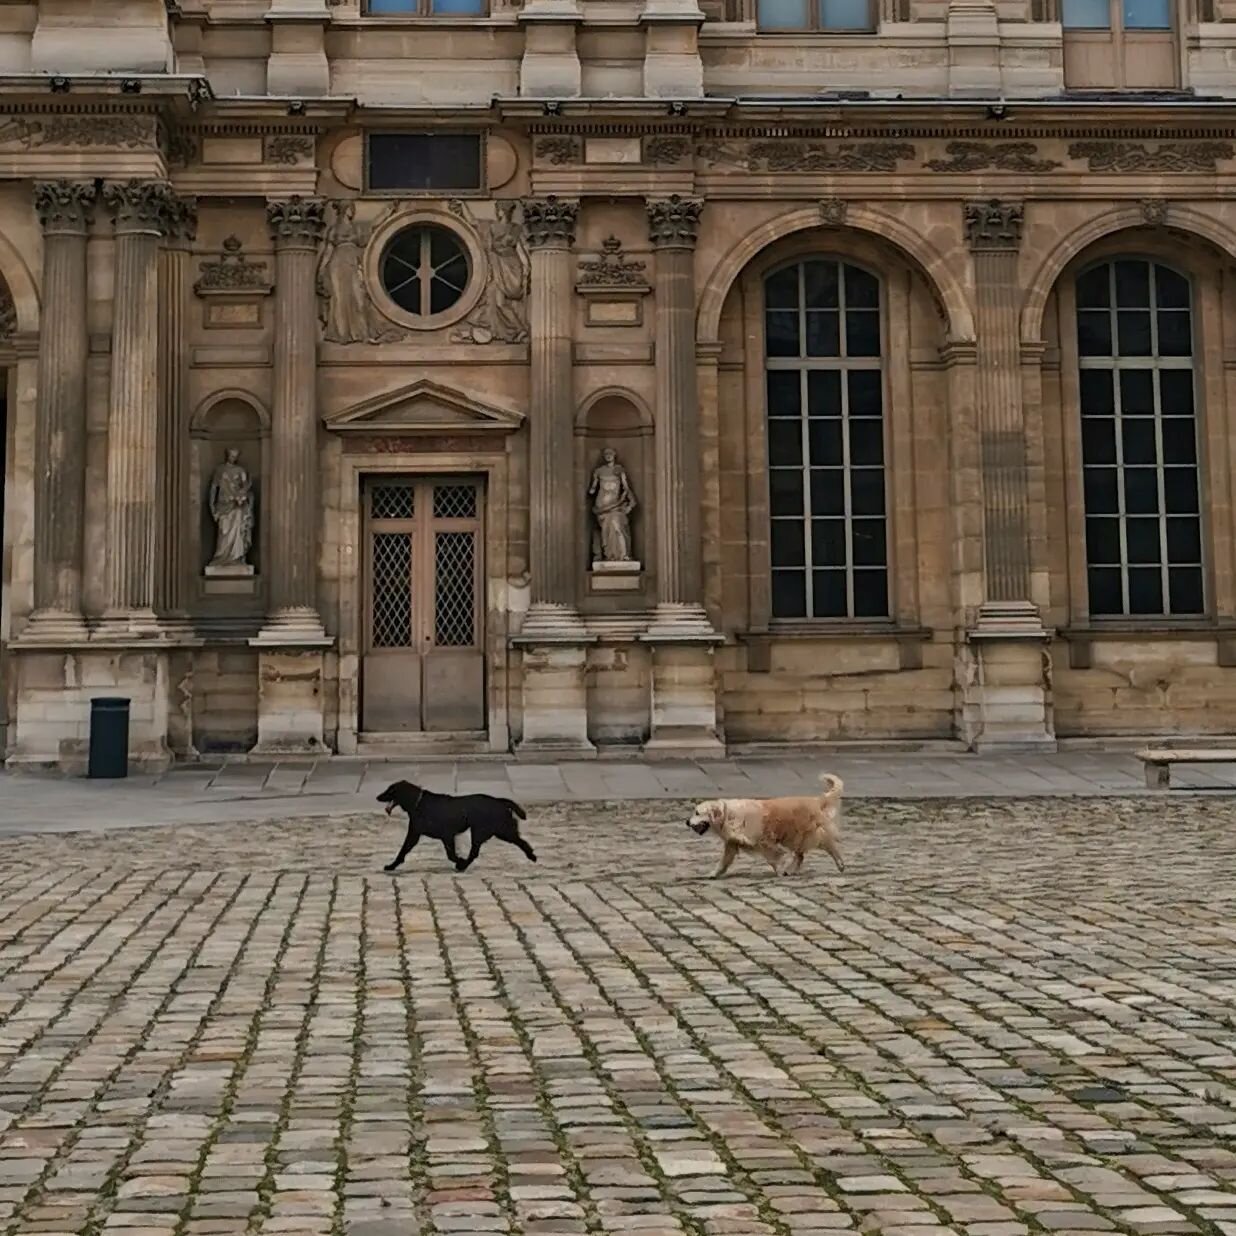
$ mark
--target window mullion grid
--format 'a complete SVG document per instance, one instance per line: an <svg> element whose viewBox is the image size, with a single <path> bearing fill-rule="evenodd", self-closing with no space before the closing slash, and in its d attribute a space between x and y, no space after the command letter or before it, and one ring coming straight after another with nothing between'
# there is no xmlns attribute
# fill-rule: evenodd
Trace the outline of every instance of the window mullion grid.
<svg viewBox="0 0 1236 1236"><path fill-rule="evenodd" d="M1152 369L1151 373L1155 444L1155 458L1158 536L1160 551L1160 564L1162 611L1165 615L1172 613L1167 537L1166 490L1165 459L1162 430L1161 383L1159 379L1160 351L1158 312L1157 270L1154 263L1149 263L1149 299Z"/></svg>
<svg viewBox="0 0 1236 1236"><path fill-rule="evenodd" d="M844 361L848 360L846 326L847 313L845 267L838 263L838 318L839 356L843 363L838 366L840 374L842 449L843 507L843 539L845 558L846 602L846 617L852 617L855 612L853 554L853 516L848 382Z"/></svg>
<svg viewBox="0 0 1236 1236"><path fill-rule="evenodd" d="M1130 589L1125 464L1123 450L1123 418L1121 374L1121 362L1119 354L1119 319L1116 288L1116 266L1113 262L1108 269L1109 291L1109 326L1112 342L1113 409L1114 413L1113 435L1115 448L1117 492L1117 521L1119 544L1122 612L1130 613Z"/></svg>
<svg viewBox="0 0 1236 1236"><path fill-rule="evenodd" d="M810 419L808 373L802 362L807 354L807 322L805 276L805 264L800 264L797 270L798 292L800 391L800 445L802 461L804 540L804 573L805 607L808 618L815 618L812 532L813 518L811 491Z"/></svg>

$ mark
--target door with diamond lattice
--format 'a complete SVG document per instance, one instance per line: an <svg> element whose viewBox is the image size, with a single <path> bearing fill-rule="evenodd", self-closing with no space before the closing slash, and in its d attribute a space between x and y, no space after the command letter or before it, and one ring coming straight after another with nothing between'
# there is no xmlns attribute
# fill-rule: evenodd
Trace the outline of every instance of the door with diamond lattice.
<svg viewBox="0 0 1236 1236"><path fill-rule="evenodd" d="M367 479L363 498L366 517L365 632L361 688L362 730L371 733L421 732L475 732L485 729L485 694L481 596L482 488L475 480L376 477Z"/></svg>

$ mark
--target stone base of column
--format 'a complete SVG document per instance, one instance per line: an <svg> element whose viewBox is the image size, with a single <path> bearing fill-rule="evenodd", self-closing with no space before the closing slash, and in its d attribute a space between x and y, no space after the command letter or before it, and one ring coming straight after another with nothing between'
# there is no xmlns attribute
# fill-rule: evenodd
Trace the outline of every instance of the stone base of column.
<svg viewBox="0 0 1236 1236"><path fill-rule="evenodd" d="M48 609L35 611L13 644L31 648L45 647L50 648L80 645L89 641L89 631L82 614Z"/></svg>
<svg viewBox="0 0 1236 1236"><path fill-rule="evenodd" d="M332 642L325 630L317 611L306 607L273 611L267 618L258 634L249 642L256 647L288 648L295 647L328 647Z"/></svg>
<svg viewBox="0 0 1236 1236"><path fill-rule="evenodd" d="M325 660L323 646L267 646L260 634L249 643L258 649L258 740L250 753L257 755L325 754L328 750L325 741Z"/></svg>
<svg viewBox="0 0 1236 1236"><path fill-rule="evenodd" d="M579 758L595 757L596 749L588 735L587 688L587 647L585 643L556 640L543 643L529 642L522 632L518 642L522 649L522 736L517 746L519 755L561 754Z"/></svg>
<svg viewBox="0 0 1236 1236"><path fill-rule="evenodd" d="M959 737L974 751L1056 750L1051 684L1051 664L1047 633L1040 625L1037 632L995 634L977 624L958 653L959 712L957 723Z"/></svg>
<svg viewBox="0 0 1236 1236"><path fill-rule="evenodd" d="M88 769L91 700L96 697L121 697L130 699L129 766L130 772L160 772L170 766L173 757L168 745L170 696L167 651L150 648L81 649L60 651L27 650L16 644L11 661L17 681L17 698L8 766L15 768L45 768L82 776Z"/></svg>
<svg viewBox="0 0 1236 1236"><path fill-rule="evenodd" d="M725 744L719 732L714 646L718 639L714 631L710 639L685 639L656 643L650 633L641 638L652 643L650 735L643 752L651 758L719 758L725 756Z"/></svg>
<svg viewBox="0 0 1236 1236"><path fill-rule="evenodd" d="M91 636L93 643L126 645L134 643L165 642L167 637L162 622L152 609L118 609L106 611L93 628Z"/></svg>
<svg viewBox="0 0 1236 1236"><path fill-rule="evenodd" d="M715 645L721 642L723 637L716 631L702 606L697 604L681 604L659 603L656 608L649 626L640 638L644 642L655 644L669 642Z"/></svg>

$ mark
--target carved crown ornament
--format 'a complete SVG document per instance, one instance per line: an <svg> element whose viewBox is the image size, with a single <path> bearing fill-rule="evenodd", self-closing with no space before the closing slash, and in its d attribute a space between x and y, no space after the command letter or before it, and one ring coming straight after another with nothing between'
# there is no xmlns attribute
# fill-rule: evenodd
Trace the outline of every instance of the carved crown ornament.
<svg viewBox="0 0 1236 1236"><path fill-rule="evenodd" d="M628 258L620 239L611 236L604 241L598 255L581 259L578 266L577 289L582 292L619 290L648 292L650 288L646 276L646 262Z"/></svg>
<svg viewBox="0 0 1236 1236"><path fill-rule="evenodd" d="M193 287L197 295L248 293L263 294L271 290L267 261L253 261L244 253L242 241L236 235L229 235L222 243L222 254L217 258L201 262L199 266L200 277Z"/></svg>

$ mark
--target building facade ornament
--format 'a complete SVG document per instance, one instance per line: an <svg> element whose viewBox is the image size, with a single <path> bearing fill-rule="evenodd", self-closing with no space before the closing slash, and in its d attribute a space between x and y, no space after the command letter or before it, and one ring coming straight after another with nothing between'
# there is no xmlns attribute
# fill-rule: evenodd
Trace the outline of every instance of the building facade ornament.
<svg viewBox="0 0 1236 1236"><path fill-rule="evenodd" d="M1024 218L1024 207L1020 204L991 199L986 201L965 203L964 208L964 224L970 248L974 251L1015 251L1020 247Z"/></svg>
<svg viewBox="0 0 1236 1236"><path fill-rule="evenodd" d="M168 205L166 234L172 239L186 242L195 240L197 231L197 202L195 198L172 196Z"/></svg>
<svg viewBox="0 0 1236 1236"><path fill-rule="evenodd" d="M600 254L593 258L580 259L578 268L577 287L614 288L646 288L646 263L628 257L618 237L611 236L603 242Z"/></svg>
<svg viewBox="0 0 1236 1236"><path fill-rule="evenodd" d="M666 166L680 164L689 159L692 153L692 143L689 138L678 136L657 136L646 139L643 146L643 161L654 166Z"/></svg>
<svg viewBox="0 0 1236 1236"><path fill-rule="evenodd" d="M35 206L45 233L85 234L98 196L96 184L67 180L36 182L34 190Z"/></svg>
<svg viewBox="0 0 1236 1236"><path fill-rule="evenodd" d="M1161 199L1145 199L1139 204L1144 222L1150 227L1161 227L1166 225L1168 214L1168 203Z"/></svg>
<svg viewBox="0 0 1236 1236"><path fill-rule="evenodd" d="M1086 161L1090 172L1136 174L1148 172L1196 173L1215 173L1218 163L1236 158L1236 146L1229 142L1217 141L1194 141L1164 142L1152 147L1144 143L1103 140L1075 142L1067 149L1070 158Z"/></svg>
<svg viewBox="0 0 1236 1236"><path fill-rule="evenodd" d="M230 235L222 243L223 252L219 258L202 261L199 266L200 276L194 288L197 293L221 291L269 290L270 282L265 261L252 261L244 254L242 242L234 235Z"/></svg>
<svg viewBox="0 0 1236 1236"><path fill-rule="evenodd" d="M844 199L834 198L827 198L820 201L819 206L821 226L828 228L840 228L846 225L848 209L848 204Z"/></svg>
<svg viewBox="0 0 1236 1236"><path fill-rule="evenodd" d="M179 201L166 183L132 178L124 182L114 182L103 185L103 201L113 214L116 230L122 232L166 233L180 210Z"/></svg>
<svg viewBox="0 0 1236 1236"><path fill-rule="evenodd" d="M6 283L0 280L0 342L7 342L12 339L17 327L17 317L16 308L11 292Z"/></svg>
<svg viewBox="0 0 1236 1236"><path fill-rule="evenodd" d="M547 248L569 248L574 244L579 205L577 201L561 199L554 195L541 199L525 199L523 203L523 229L525 241L530 249Z"/></svg>
<svg viewBox="0 0 1236 1236"><path fill-rule="evenodd" d="M479 238L488 258L488 281L479 306L452 336L456 342L487 343L524 343L528 337L528 300L530 285L530 263L525 240L529 215L529 202L524 203L522 224L516 219L516 202L501 199L494 204L494 220L479 219L464 202L451 201L449 208L455 216L467 222Z"/></svg>
<svg viewBox="0 0 1236 1236"><path fill-rule="evenodd" d="M317 270L316 291L321 305L320 316L325 341L345 344L369 342L376 336L371 314L371 303L364 284L362 260L370 229L356 221L354 200L345 199L328 203L330 222L326 228Z"/></svg>
<svg viewBox="0 0 1236 1236"><path fill-rule="evenodd" d="M592 539L592 559L594 563L627 563L635 561L630 516L638 504L627 475L613 448L606 447L602 452L600 461L592 472L588 490L595 527Z"/></svg>
<svg viewBox="0 0 1236 1236"><path fill-rule="evenodd" d="M267 206L267 222L277 248L296 249L317 249L325 230L325 203L321 199L296 195L286 199L269 202Z"/></svg>
<svg viewBox="0 0 1236 1236"><path fill-rule="evenodd" d="M583 150L580 137L565 135L539 137L534 146L534 156L539 160L557 166L561 166L581 162Z"/></svg>
<svg viewBox="0 0 1236 1236"><path fill-rule="evenodd" d="M316 144L313 136L294 134L278 134L265 137L263 143L263 162L284 165L291 165L311 159L315 153Z"/></svg>
<svg viewBox="0 0 1236 1236"><path fill-rule="evenodd" d="M966 173L989 170L1036 174L1048 173L1062 166L1061 161L1038 158L1038 146L1031 142L988 143L973 141L954 141L945 146L946 158L929 160L925 165L931 171L950 173Z"/></svg>
<svg viewBox="0 0 1236 1236"><path fill-rule="evenodd" d="M208 496L209 509L216 528L215 552L207 568L207 572L241 568L248 574L252 569L247 561L252 544L255 524L255 499L252 478L239 461L239 450L228 448L223 461L213 473Z"/></svg>
<svg viewBox="0 0 1236 1236"><path fill-rule="evenodd" d="M796 172L810 173L819 172L896 172L900 162L916 158L916 147L905 143L872 141L842 143L799 140L762 140L745 141L739 140L709 142L699 147L699 155L706 164L714 166L730 166L753 173Z"/></svg>
<svg viewBox="0 0 1236 1236"><path fill-rule="evenodd" d="M651 241L658 248L694 248L698 237L700 219L704 203L700 198L682 197L676 193L667 198L647 201L646 205Z"/></svg>
<svg viewBox="0 0 1236 1236"><path fill-rule="evenodd" d="M155 148L158 143L157 123L153 117L117 114L92 116L59 115L40 117L13 116L0 123L0 146L14 145L27 150L48 146L59 147L115 147L123 149Z"/></svg>

